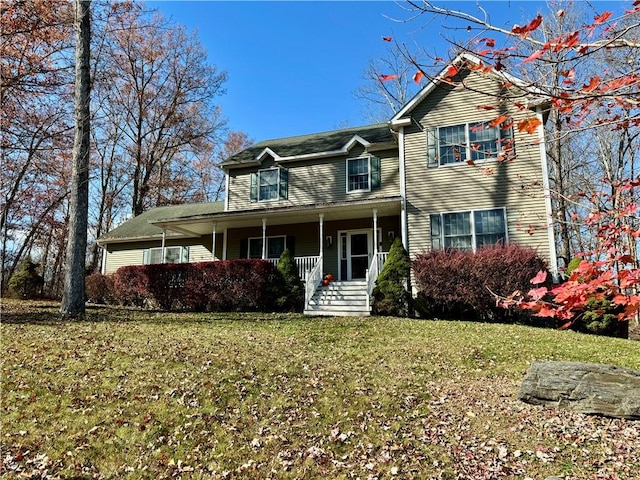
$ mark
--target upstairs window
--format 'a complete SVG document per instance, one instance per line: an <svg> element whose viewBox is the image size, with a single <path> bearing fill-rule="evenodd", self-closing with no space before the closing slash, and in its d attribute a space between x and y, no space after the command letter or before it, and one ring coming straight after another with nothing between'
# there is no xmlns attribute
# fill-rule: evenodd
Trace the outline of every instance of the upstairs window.
<svg viewBox="0 0 640 480"><path fill-rule="evenodd" d="M347 173L347 192L368 191L374 190L380 188L380 160L378 157L368 156L367 157L349 158L346 165Z"/></svg>
<svg viewBox="0 0 640 480"><path fill-rule="evenodd" d="M507 242L506 217L506 212L504 208L470 211L463 212L432 214L430 217L431 225L431 244L433 249L456 249L470 251L474 251L478 248Z"/></svg>
<svg viewBox="0 0 640 480"><path fill-rule="evenodd" d="M252 202L257 202L288 199L288 169L276 168L263 169L251 174L251 187L250 198Z"/></svg>
<svg viewBox="0 0 640 480"><path fill-rule="evenodd" d="M511 126L505 127L505 123L493 127L490 121L483 121L436 128L427 130L427 167L456 164L469 161L479 161L498 158L502 154L513 155L513 135Z"/></svg>

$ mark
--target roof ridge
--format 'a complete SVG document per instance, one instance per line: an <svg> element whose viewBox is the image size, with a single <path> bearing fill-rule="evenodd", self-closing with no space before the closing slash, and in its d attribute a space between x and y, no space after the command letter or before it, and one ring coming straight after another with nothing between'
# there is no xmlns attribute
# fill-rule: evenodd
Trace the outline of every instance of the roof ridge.
<svg viewBox="0 0 640 480"><path fill-rule="evenodd" d="M253 147L259 146L265 144L282 141L286 140L287 141L309 137L314 137L322 135L337 133L345 133L351 131L359 131L369 129L387 127L389 123L383 122L385 123L380 123L339 129L329 130L321 132L318 132L279 138L263 140L253 145Z"/></svg>

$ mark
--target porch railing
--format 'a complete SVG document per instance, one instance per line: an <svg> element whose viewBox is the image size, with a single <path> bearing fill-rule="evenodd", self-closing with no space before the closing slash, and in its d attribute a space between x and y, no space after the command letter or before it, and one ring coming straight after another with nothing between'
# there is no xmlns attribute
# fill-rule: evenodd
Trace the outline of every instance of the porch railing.
<svg viewBox="0 0 640 480"><path fill-rule="evenodd" d="M378 272L381 272L388 256L390 252L380 252L377 254L378 262Z"/></svg>
<svg viewBox="0 0 640 480"><path fill-rule="evenodd" d="M308 271L313 269L320 257L318 256L305 256L301 257L294 257L297 267L299 276L304 283L307 279L306 276ZM276 266L279 262L279 258L274 259L267 259Z"/></svg>
<svg viewBox="0 0 640 480"><path fill-rule="evenodd" d="M378 252L372 259L366 274L367 294L366 298L367 302L367 309L370 310L370 301L371 295L375 286L376 281L379 274L382 270L384 263L388 256L388 252Z"/></svg>
<svg viewBox="0 0 640 480"><path fill-rule="evenodd" d="M311 269L307 271L306 275L305 288L305 309L308 305L315 292L318 287L322 281L322 276L323 256L321 255L313 258L317 258L316 262Z"/></svg>

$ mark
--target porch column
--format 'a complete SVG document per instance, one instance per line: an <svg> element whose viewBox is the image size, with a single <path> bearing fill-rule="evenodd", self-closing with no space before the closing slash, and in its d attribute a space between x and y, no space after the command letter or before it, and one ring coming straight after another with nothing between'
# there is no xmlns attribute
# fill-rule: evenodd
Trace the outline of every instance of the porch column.
<svg viewBox="0 0 640 480"><path fill-rule="evenodd" d="M319 243L320 247L319 252L320 256L323 256L324 244L324 237L323 222L324 214L320 213L322 214L319 214Z"/></svg>
<svg viewBox="0 0 640 480"><path fill-rule="evenodd" d="M222 260L227 260L227 249L228 247L227 242L228 234L228 230L226 227L223 232L223 255Z"/></svg>
<svg viewBox="0 0 640 480"><path fill-rule="evenodd" d="M377 229L378 231L377 224L377 209L373 209L373 231L374 249L373 254L377 259L378 247L378 234Z"/></svg>
<svg viewBox="0 0 640 480"><path fill-rule="evenodd" d="M166 234L166 229L163 229L162 232L162 239L161 250L162 258L161 263L165 263L165 258L166 250L165 246Z"/></svg>
<svg viewBox="0 0 640 480"><path fill-rule="evenodd" d="M216 254L215 256L216 250L216 236L217 224L215 223L213 224L212 239L212 256L211 260L214 261L216 260Z"/></svg>
<svg viewBox="0 0 640 480"><path fill-rule="evenodd" d="M263 260L267 258L266 251L267 253L266 246L266 218L262 218L262 258Z"/></svg>

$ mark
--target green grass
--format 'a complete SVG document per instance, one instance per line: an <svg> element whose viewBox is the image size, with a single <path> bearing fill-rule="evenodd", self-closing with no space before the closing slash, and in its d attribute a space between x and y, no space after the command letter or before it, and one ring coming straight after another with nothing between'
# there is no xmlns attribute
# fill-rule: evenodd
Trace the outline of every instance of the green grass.
<svg viewBox="0 0 640 480"><path fill-rule="evenodd" d="M243 314L173 314L92 307L85 322L59 322L56 304L4 302L2 320L1 474L7 478L164 478L469 478L541 478L561 474L567 479L601 478L630 479L640 474L637 453L640 449L640 425L523 405L516 397L524 373L534 358L611 363L640 370L640 348L637 342L519 326L384 318L344 318L316 319L293 315Z"/></svg>

